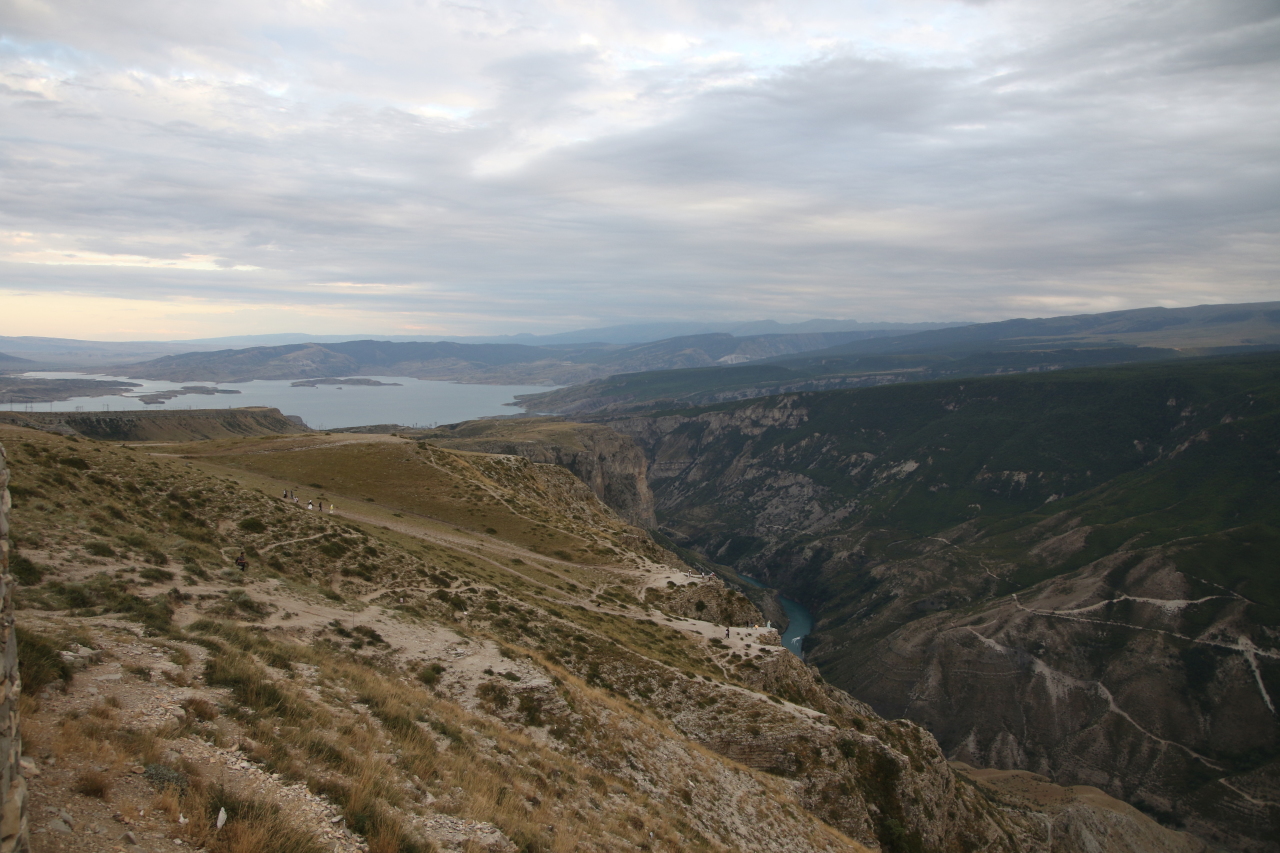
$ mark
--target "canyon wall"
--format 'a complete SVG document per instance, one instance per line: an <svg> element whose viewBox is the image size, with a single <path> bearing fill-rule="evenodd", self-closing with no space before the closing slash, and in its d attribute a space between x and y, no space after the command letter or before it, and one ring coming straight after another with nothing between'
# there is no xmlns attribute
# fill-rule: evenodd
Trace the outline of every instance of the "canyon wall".
<svg viewBox="0 0 1280 853"><path fill-rule="evenodd" d="M1275 357L1165 367L966 381L780 397L683 414L610 420L646 448L660 529L675 542L770 583L810 607L817 619L808 657L828 678L883 714L924 723L949 757L983 766L1040 772L1063 784L1092 785L1234 850L1277 851L1280 834L1280 601L1270 555L1280 540L1280 475L1270 463L1280 451L1280 400Z"/></svg>
<svg viewBox="0 0 1280 853"><path fill-rule="evenodd" d="M648 466L644 453L630 437L598 425L569 423L558 419L539 418L533 419L474 421L421 433L422 437L434 444L447 448L477 452L521 456L535 462L566 467L590 487L600 500L633 525L649 530L656 525L653 497L647 478Z"/></svg>

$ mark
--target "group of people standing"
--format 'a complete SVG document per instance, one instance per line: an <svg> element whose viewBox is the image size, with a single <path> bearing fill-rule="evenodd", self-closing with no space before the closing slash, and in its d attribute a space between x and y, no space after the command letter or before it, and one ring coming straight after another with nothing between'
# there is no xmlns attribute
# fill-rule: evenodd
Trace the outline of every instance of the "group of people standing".
<svg viewBox="0 0 1280 853"><path fill-rule="evenodd" d="M287 501L291 500L295 504L300 504L300 500L297 496L295 490L285 489L282 493L282 499ZM307 510L314 510L325 511L325 503L322 497L317 504L315 500L309 499L307 505ZM330 502L328 513L333 514L335 509L334 505Z"/></svg>
<svg viewBox="0 0 1280 853"><path fill-rule="evenodd" d="M282 499L300 505L300 500L296 494L296 490L286 489L282 491ZM234 561L238 569L243 572L247 571L248 566L248 562L244 551L241 552ZM309 499L307 505L308 510L317 510L324 512L325 503L323 499ZM335 507L331 502L328 510L329 514L333 514Z"/></svg>

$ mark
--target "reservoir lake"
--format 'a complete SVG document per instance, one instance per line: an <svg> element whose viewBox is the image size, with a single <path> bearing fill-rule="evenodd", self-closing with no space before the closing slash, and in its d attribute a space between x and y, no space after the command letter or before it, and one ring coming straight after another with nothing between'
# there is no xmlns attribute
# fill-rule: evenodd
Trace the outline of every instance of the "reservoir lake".
<svg viewBox="0 0 1280 853"><path fill-rule="evenodd" d="M556 386L462 384L402 377L355 377L400 384L396 386L340 385L292 386L290 380L259 380L231 383L157 381L96 374L61 372L31 372L22 375L32 378L121 380L138 384L123 396L82 397L51 403L5 404L6 410L43 412L173 410L267 406L279 409L283 414L299 416L310 427L318 430L380 424L396 424L412 427L426 427L488 417L524 414L520 408L504 405L513 402L517 394L546 392ZM185 385L210 387L238 394L195 394L179 396L159 404L147 404L136 398L141 395L179 389Z"/></svg>
<svg viewBox="0 0 1280 853"><path fill-rule="evenodd" d="M523 414L521 409L507 405L519 394L543 392L559 386L475 385L401 377L360 377L399 385L341 385L293 386L290 380L258 380L237 383L175 382L135 379L109 375L63 372L30 372L22 375L32 378L121 380L138 384L124 395L74 398L53 403L7 404L14 411L91 412L104 411L175 410L264 406L278 408L283 414L299 416L310 427L318 430L393 423L410 427L427 427L487 417ZM813 626L813 618L805 607L792 599L778 596L790 623L782 639L785 648L803 659L802 642ZM195 394L179 396L158 404L147 404L136 398L142 395L179 389L186 384L240 392L235 394ZM742 579L761 588L766 585L743 574Z"/></svg>

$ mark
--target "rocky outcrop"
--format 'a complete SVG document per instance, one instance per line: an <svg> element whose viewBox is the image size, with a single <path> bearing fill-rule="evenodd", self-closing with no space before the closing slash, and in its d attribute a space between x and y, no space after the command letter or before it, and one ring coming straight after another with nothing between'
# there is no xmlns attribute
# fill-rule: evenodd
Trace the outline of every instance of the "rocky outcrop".
<svg viewBox="0 0 1280 853"><path fill-rule="evenodd" d="M166 411L15 413L8 412L0 413L0 422L67 435L77 435L106 441L185 441L265 435L304 433L311 430L273 408L259 407L246 408Z"/></svg>
<svg viewBox="0 0 1280 853"><path fill-rule="evenodd" d="M1032 810L1042 815L1040 840L1050 853L1138 853L1157 850L1166 853L1205 853L1209 849L1203 842L1191 835L1166 829L1133 807L1089 786L1058 786L1043 776L1025 771L978 769L962 762L952 762L953 769L1008 808Z"/></svg>
<svg viewBox="0 0 1280 853"><path fill-rule="evenodd" d="M742 593L727 587L719 577L713 577L704 581L697 581L682 585L669 584L669 589L650 588L646 590L645 603L655 607L664 612L725 626L744 626L760 624L765 618L752 602Z"/></svg>
<svg viewBox="0 0 1280 853"><path fill-rule="evenodd" d="M1275 671L1280 668L1280 656L1249 641L1246 600L1198 585L1157 555L1130 567L1120 557L1101 560L1082 570L967 612L942 612L908 623L856 656L827 657L835 677L885 715L908 716L931 729L953 758L983 767L1028 769L1053 778L1104 789L1233 850L1266 851L1280 826L1280 779L1266 755L1275 749ZM1217 779L1188 798L1187 779ZM1228 825L1206 807L1209 803L1231 815ZM1252 755L1247 761L1231 760L1242 753ZM996 574L1009 568L989 563ZM1210 623L1198 632L1194 622Z"/></svg>
<svg viewBox="0 0 1280 853"><path fill-rule="evenodd" d="M631 524L648 529L656 526L653 499L647 477L648 464L643 453L632 439L605 426L569 423L552 417L468 422L416 434L438 446L476 452L522 456L534 462L557 465L568 469L589 486L599 499Z"/></svg>
<svg viewBox="0 0 1280 853"><path fill-rule="evenodd" d="M27 851L27 789L21 766L22 748L18 703L21 687L12 597L14 580L9 570L9 512L11 504L7 459L4 447L0 444L0 603L0 731L0 852Z"/></svg>

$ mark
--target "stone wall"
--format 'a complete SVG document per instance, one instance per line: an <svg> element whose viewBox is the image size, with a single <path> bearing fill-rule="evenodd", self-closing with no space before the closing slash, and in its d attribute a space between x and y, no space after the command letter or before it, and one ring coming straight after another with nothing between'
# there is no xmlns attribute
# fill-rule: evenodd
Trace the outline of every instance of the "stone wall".
<svg viewBox="0 0 1280 853"><path fill-rule="evenodd" d="M3 794L3 802L0 806L0 853L28 850L26 802L26 784L19 764L22 754L18 710L20 687L12 596L13 579L9 572L8 518L11 501L8 489L9 475L4 447L0 444L0 604L0 641L3 647L1 657L3 671L0 675L0 790Z"/></svg>

